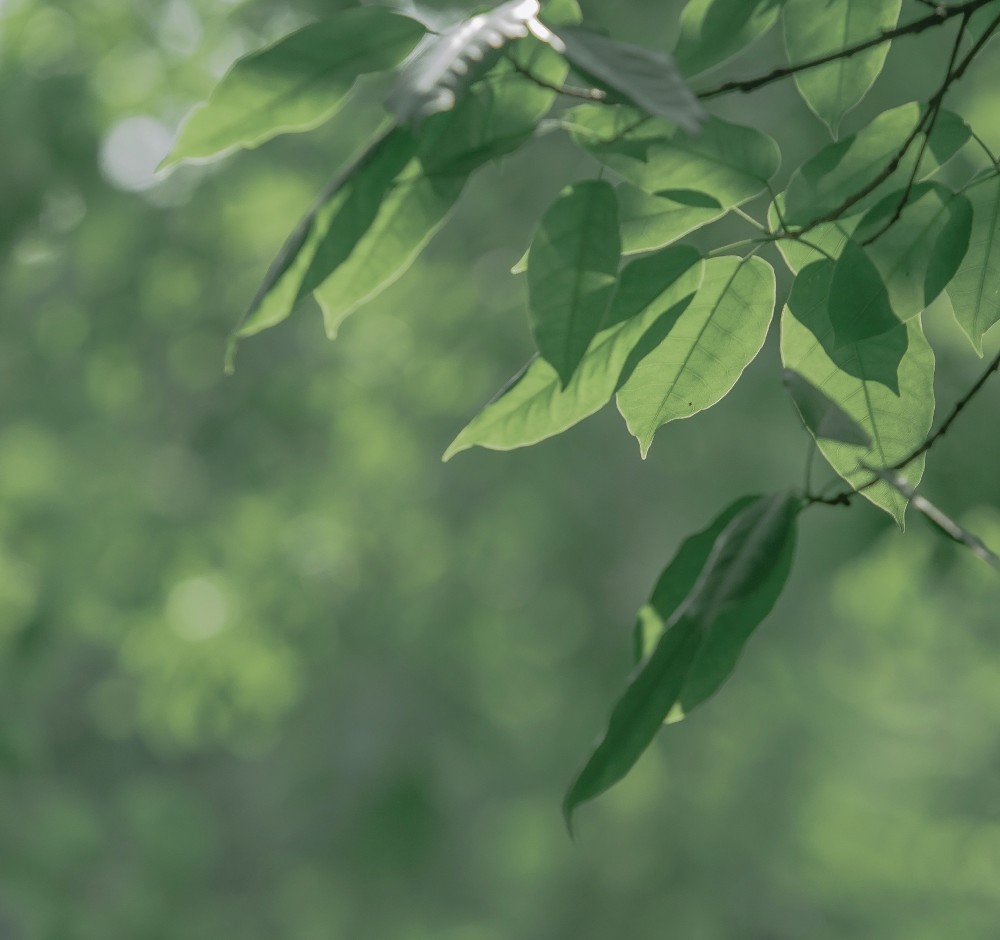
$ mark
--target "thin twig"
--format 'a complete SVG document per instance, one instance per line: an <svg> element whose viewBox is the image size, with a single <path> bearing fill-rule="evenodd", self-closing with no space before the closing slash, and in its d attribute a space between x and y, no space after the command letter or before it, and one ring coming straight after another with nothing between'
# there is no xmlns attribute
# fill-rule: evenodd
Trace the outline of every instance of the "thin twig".
<svg viewBox="0 0 1000 940"><path fill-rule="evenodd" d="M735 91L747 93L788 77L836 61L847 58L905 35L914 35L941 24L956 16L972 13L994 0L968 0L964 3L938 7L928 16L894 29L882 31L878 35L849 47L793 65L777 68L766 74L753 79L728 81L717 86L697 93L697 97L704 100Z"/></svg>
<svg viewBox="0 0 1000 940"><path fill-rule="evenodd" d="M538 86L565 96L577 98L594 102L606 102L607 94L600 89L554 84L536 75L529 69L518 62L511 56L507 56L515 71L528 79Z"/></svg>

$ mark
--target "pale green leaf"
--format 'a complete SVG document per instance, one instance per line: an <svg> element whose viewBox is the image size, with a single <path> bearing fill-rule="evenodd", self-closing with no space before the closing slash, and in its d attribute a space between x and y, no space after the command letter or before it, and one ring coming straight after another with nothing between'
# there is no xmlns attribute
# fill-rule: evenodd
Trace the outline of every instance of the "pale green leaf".
<svg viewBox="0 0 1000 940"><path fill-rule="evenodd" d="M358 75L393 67L412 49L425 30L415 20L376 6L345 10L331 18L299 29L268 47L240 58L215 88L206 104L199 106L182 125L176 144L162 166L187 159L219 157L240 148L252 148L280 134L311 129L331 117L339 108Z"/></svg>
<svg viewBox="0 0 1000 940"><path fill-rule="evenodd" d="M833 53L868 39L896 26L903 0L823 0L786 0L782 14L785 43L790 62L794 64ZM797 73L794 78L799 91L808 105L836 136L841 118L862 99L882 70L891 44L887 42L852 56L838 59L825 65Z"/></svg>
<svg viewBox="0 0 1000 940"><path fill-rule="evenodd" d="M566 188L545 213L534 235L528 257L529 310L533 334L541 356L555 368L565 386L602 325L616 285L620 254L618 207L614 188L605 181L585 181Z"/></svg>
<svg viewBox="0 0 1000 940"><path fill-rule="evenodd" d="M444 454L444 460L474 445L501 451L526 446L558 434L599 410L611 399L635 353L642 352L640 341L661 318L672 322L700 287L703 270L698 251L689 245L677 245L629 263L621 273L619 287L609 311L608 326L595 337L568 385L563 390L556 371L542 359L535 358L458 435Z"/></svg>
<svg viewBox="0 0 1000 940"><path fill-rule="evenodd" d="M774 140L756 129L710 117L696 138L662 121L650 118L640 123L641 115L633 109L582 104L566 113L564 120L577 143L628 181L648 193L672 198L674 193L700 193L712 200L722 209L730 209L761 193L780 165L780 153Z"/></svg>
<svg viewBox="0 0 1000 940"><path fill-rule="evenodd" d="M783 373L783 381L790 394L803 423L816 437L847 444L870 447L872 443L870 435L836 403L797 372L786 368Z"/></svg>
<svg viewBox="0 0 1000 940"><path fill-rule="evenodd" d="M744 260L730 256L706 260L703 282L693 302L665 330L657 345L639 362L617 395L618 406L631 432L639 442L643 458L647 454L656 429L673 420L689 417L715 404L727 394L762 347L775 307L775 274L769 263L755 257Z"/></svg>
<svg viewBox="0 0 1000 940"><path fill-rule="evenodd" d="M621 248L623 256L661 248L722 217L726 212L715 199L694 191L672 190L670 196L648 194L630 183L620 183L617 188L621 229Z"/></svg>
<svg viewBox="0 0 1000 940"><path fill-rule="evenodd" d="M833 263L825 259L806 266L795 280L782 316L781 349L783 363L824 393L868 434L873 444L868 448L820 439L817 445L835 471L874 504L888 512L902 525L907 500L882 480L867 486L875 478L865 467L888 467L905 458L920 446L930 429L934 411L934 357L917 317L875 337L837 348L828 308ZM911 480L919 482L924 460L922 456L905 469Z"/></svg>
<svg viewBox="0 0 1000 940"><path fill-rule="evenodd" d="M828 145L792 173L785 195L784 216L789 225L806 225L842 207L846 201L872 183L889 166L921 119L921 106L915 101L882 113L859 132ZM934 171L948 161L969 139L968 127L958 117L942 111L931 135L918 178ZM893 173L868 194L852 203L850 211L854 213L867 209L893 190L902 187L911 175L923 135L919 134Z"/></svg>
<svg viewBox="0 0 1000 940"><path fill-rule="evenodd" d="M972 206L967 198L935 182L916 185L909 194L909 202L889 229L884 228L892 220L904 193L892 192L864 215L836 264L831 287L830 314L838 344L873 336L915 316L932 303L955 274L967 250L972 222Z"/></svg>
<svg viewBox="0 0 1000 940"><path fill-rule="evenodd" d="M681 14L679 34L674 55L683 74L690 76L707 70L740 52L775 24L784 0L689 0Z"/></svg>
<svg viewBox="0 0 1000 940"><path fill-rule="evenodd" d="M993 175L978 181L965 192L973 208L973 220L968 250L947 290L958 322L966 333L979 355L983 353L982 338L984 333L1000 320L1000 177Z"/></svg>
<svg viewBox="0 0 1000 940"><path fill-rule="evenodd" d="M613 709L606 733L569 789L562 808L569 827L576 806L601 794L624 777L649 745L662 724L673 711L678 718L686 699L690 708L712 695L731 672L747 639L773 605L786 578L794 547L796 519L802 502L791 494L756 499L738 510L713 541L689 593L671 613L654 648L634 670L625 691ZM684 571L678 579L686 581L690 571Z"/></svg>
<svg viewBox="0 0 1000 940"><path fill-rule="evenodd" d="M834 260L840 256L861 218L860 214L843 216L835 222L821 223L810 229L807 235L799 239L793 238L785 238L778 241L777 246L788 269L794 274L810 263L825 258ZM784 207L784 194L778 194L776 202L771 204L768 211L768 222L773 231L778 231L780 222L778 210Z"/></svg>
<svg viewBox="0 0 1000 940"><path fill-rule="evenodd" d="M563 46L563 53L574 68L588 79L651 115L666 119L691 134L696 134L707 115L680 75L672 59L666 55L642 47L608 38L581 28L561 28L557 35Z"/></svg>

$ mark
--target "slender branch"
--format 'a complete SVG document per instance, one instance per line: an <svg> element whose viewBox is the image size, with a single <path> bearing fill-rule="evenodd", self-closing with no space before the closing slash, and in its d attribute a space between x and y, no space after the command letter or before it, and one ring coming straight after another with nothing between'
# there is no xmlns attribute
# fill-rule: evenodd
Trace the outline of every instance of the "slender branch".
<svg viewBox="0 0 1000 940"><path fill-rule="evenodd" d="M930 15L900 27L883 31L871 38L840 50L793 65L777 68L766 74L752 79L728 81L717 86L697 93L698 97L705 100L736 91L747 93L804 71L810 70L832 62L847 58L905 35L914 35L942 24L953 17L970 14L995 0L966 0L966 2L950 6L938 6Z"/></svg>
<svg viewBox="0 0 1000 940"><path fill-rule="evenodd" d="M554 84L536 75L509 55L507 57L516 72L527 78L538 86L566 96L596 102L605 102L608 95L600 89Z"/></svg>

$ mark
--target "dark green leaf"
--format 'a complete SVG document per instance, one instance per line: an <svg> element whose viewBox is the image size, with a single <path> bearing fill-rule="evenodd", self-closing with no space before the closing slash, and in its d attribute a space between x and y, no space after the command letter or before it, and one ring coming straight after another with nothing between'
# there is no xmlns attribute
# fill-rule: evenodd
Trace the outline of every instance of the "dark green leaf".
<svg viewBox="0 0 1000 940"><path fill-rule="evenodd" d="M968 250L947 290L957 320L970 339L977 352L982 355L982 337L987 330L1000 320L1000 177L992 174L973 184L966 192L973 208L973 220Z"/></svg>
<svg viewBox="0 0 1000 940"><path fill-rule="evenodd" d="M218 157L240 148L255 147L279 134L311 129L331 117L342 104L357 75L393 67L412 49L424 31L419 22L378 7L345 10L328 19L302 28L266 48L239 59L214 90L208 102L194 110L180 130L178 140L163 166L186 159Z"/></svg>
<svg viewBox="0 0 1000 940"><path fill-rule="evenodd" d="M636 346L661 318L673 322L698 290L703 273L699 252L689 245L678 245L634 261L623 269L617 291L608 314L607 326L595 337L568 385L563 389L554 368L540 358L533 359L512 382L463 429L446 451L444 460L475 445L503 451L529 445L562 432L600 409L609 401L622 380L623 371Z"/></svg>
<svg viewBox="0 0 1000 940"><path fill-rule="evenodd" d="M824 56L870 38L896 25L903 0L825 0L819 4L814 0L786 0L782 14L785 42L790 62L797 63ZM836 136L841 118L862 99L881 71L891 44L887 42L853 56L841 58L820 67L799 72L795 76L796 85L807 104Z"/></svg>
<svg viewBox="0 0 1000 940"><path fill-rule="evenodd" d="M931 426L934 410L934 356L916 317L883 334L837 348L828 308L833 263L825 259L804 267L795 280L782 317L781 350L783 363L825 394L868 434L873 444L868 448L820 438L818 447L835 471L868 499L902 524L907 501L882 480L868 486L874 477L864 466L889 466L908 455L923 442ZM923 456L911 465L910 472L919 481L923 466Z"/></svg>
<svg viewBox="0 0 1000 940"><path fill-rule="evenodd" d="M768 136L752 128L710 117L696 138L666 123L652 118L637 124L643 116L633 109L583 105L569 110L565 118L576 142L631 183L650 194L690 191L709 197L722 209L733 208L763 191L780 164L780 155L776 143Z"/></svg>
<svg viewBox="0 0 1000 940"><path fill-rule="evenodd" d="M617 396L618 406L632 434L638 439L643 457L647 454L656 429L672 420L686 418L711 406L727 394L762 347L774 311L775 283L773 268L760 258L722 257L706 261L703 282L695 298L633 370Z"/></svg>
<svg viewBox="0 0 1000 940"><path fill-rule="evenodd" d="M613 709L606 733L568 791L563 809L569 827L576 806L599 795L625 776L645 750L672 709L687 696L691 707L711 695L730 673L747 638L771 608L786 578L794 545L795 523L801 504L793 495L777 495L755 500L739 509L716 537L689 593L672 611L653 650L633 671L628 687ZM679 583L690 576L690 551L682 570L677 571ZM664 589L660 594L669 604L675 592Z"/></svg>
<svg viewBox="0 0 1000 940"><path fill-rule="evenodd" d="M541 356L555 368L565 387L602 325L616 285L620 254L618 207L614 188L604 181L587 181L566 188L546 212L533 238L529 253L527 273L532 330Z"/></svg>
<svg viewBox="0 0 1000 940"><path fill-rule="evenodd" d="M783 373L783 379L804 424L816 437L847 444L870 448L872 444L870 435L834 401L796 372L786 368Z"/></svg>
<svg viewBox="0 0 1000 940"><path fill-rule="evenodd" d="M562 28L557 33L567 59L576 70L599 86L607 89L648 114L666 119L691 134L696 134L707 115L680 75L670 57L639 46L614 40L580 28Z"/></svg>
<svg viewBox="0 0 1000 940"><path fill-rule="evenodd" d="M784 0L689 0L681 15L679 35L674 54L682 73L690 76L704 71L735 55L773 26L777 19Z"/></svg>

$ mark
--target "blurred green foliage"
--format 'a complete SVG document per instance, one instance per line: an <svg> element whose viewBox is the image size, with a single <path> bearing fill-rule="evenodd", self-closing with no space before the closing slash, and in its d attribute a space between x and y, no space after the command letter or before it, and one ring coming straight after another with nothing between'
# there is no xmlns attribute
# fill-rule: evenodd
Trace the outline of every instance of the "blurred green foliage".
<svg viewBox="0 0 1000 940"><path fill-rule="evenodd" d="M900 536L872 509L812 510L789 592L747 651L739 674L701 714L664 734L628 780L587 813L577 846L566 840L557 806L565 783L630 663L632 615L679 541L735 495L773 485L805 442L771 368L751 367L738 393L698 420L673 425L645 464L611 415L526 453L464 455L443 467L440 451L528 349L523 283L508 276L544 203L582 168L568 149L534 150L486 171L426 260L327 343L317 311L245 344L235 377L222 377L223 343L282 238L330 172L375 125L364 101L315 133L232 157L224 170L184 166L166 178L152 175L179 121L237 55L343 3L248 0L5 0L0 6L0 324L0 937L4 940L429 938L437 940L678 935L694 940L993 937L1000 894L1000 588L992 571L939 539L919 518ZM933 455L924 488L993 545L1000 544L995 387L978 399ZM927 60L947 53L933 33L896 45L864 116L924 93ZM719 103L719 113L770 129L799 121L805 154L826 132L787 85ZM584 4L587 18L631 40L667 44L680 6L637 1L622 8ZM996 42L954 95L995 148L999 142ZM940 400L954 399L980 367L945 310L936 310ZM771 36L732 66L742 74L758 70L779 52Z"/></svg>

